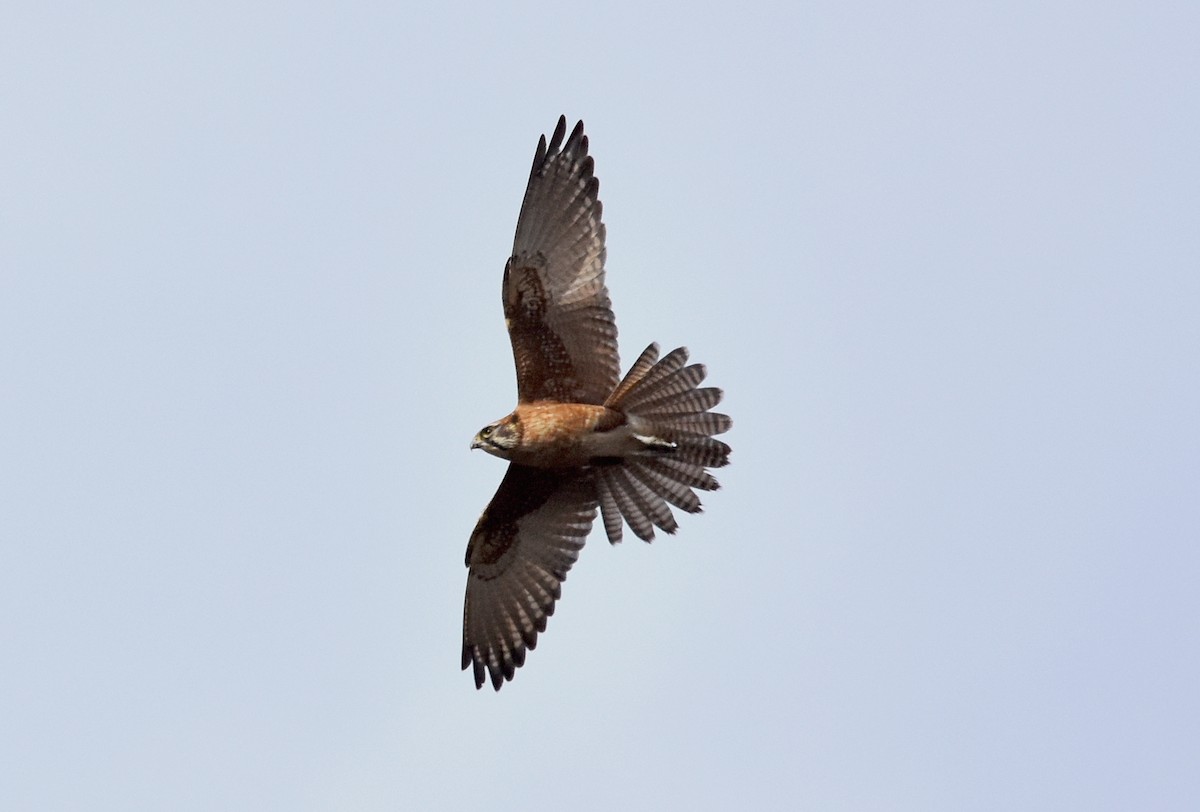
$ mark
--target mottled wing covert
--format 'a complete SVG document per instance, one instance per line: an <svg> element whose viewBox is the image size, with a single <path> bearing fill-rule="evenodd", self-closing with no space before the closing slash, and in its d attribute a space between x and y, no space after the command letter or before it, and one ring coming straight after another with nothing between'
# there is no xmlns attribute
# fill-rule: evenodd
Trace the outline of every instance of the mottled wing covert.
<svg viewBox="0 0 1200 812"><path fill-rule="evenodd" d="M548 146L544 136L540 139L517 225L513 251L505 269L503 287L504 312L513 347L520 403L545 400L601 404L619 380L617 332L605 281L605 231L592 158L587 155L588 143L580 120L564 143L566 120L561 116Z"/></svg>
<svg viewBox="0 0 1200 812"><path fill-rule="evenodd" d="M561 593L561 585L583 546L598 509L594 483L587 472L540 469L511 463L501 485L474 529L465 556L469 570L464 609L462 669L473 664L476 686L481 688L488 673L496 691L524 662L527 649L533 649Z"/></svg>

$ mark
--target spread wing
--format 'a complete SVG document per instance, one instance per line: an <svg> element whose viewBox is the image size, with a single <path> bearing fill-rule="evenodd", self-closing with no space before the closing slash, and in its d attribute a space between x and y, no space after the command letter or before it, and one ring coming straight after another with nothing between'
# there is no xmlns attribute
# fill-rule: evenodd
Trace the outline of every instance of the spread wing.
<svg viewBox="0 0 1200 812"><path fill-rule="evenodd" d="M586 471L557 471L511 464L498 490L479 520L468 545L466 559L469 570L465 599L462 669L472 664L477 688L484 685L485 667L497 692L524 662L527 649L533 649L561 593L560 586L579 554L596 515L597 503L593 481Z"/></svg>
<svg viewBox="0 0 1200 812"><path fill-rule="evenodd" d="M587 155L588 141L580 121L563 144L567 121L561 116L548 147L544 136L540 139L517 225L513 251L504 271L503 304L516 364L519 402L546 400L602 404L619 379L617 332L605 281L605 231L592 158Z"/></svg>

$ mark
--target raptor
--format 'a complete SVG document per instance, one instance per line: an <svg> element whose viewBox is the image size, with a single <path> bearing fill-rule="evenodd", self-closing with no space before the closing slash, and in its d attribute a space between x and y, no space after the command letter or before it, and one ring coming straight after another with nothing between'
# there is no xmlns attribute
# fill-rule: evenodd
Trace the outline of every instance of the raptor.
<svg viewBox="0 0 1200 812"><path fill-rule="evenodd" d="M577 559L599 510L609 542L621 542L624 524L645 542L653 540L656 527L671 534L679 528L670 506L693 514L701 511L697 490L717 490L718 483L707 469L727 465L731 447L714 437L732 427L730 417L710 410L722 400L722 390L703 386L705 366L689 363L686 347L659 357L658 345L650 344L621 379L615 322L605 281L606 235L594 166L581 120L567 137L565 116L560 118L549 142L541 136L518 219L513 249L503 274L502 302L516 367L518 402L515 411L478 431L471 445L510 462L507 473L471 535L465 556L469 571L465 597L462 668L472 667L477 689L489 678L497 691L512 678L545 628L568 572Z"/></svg>

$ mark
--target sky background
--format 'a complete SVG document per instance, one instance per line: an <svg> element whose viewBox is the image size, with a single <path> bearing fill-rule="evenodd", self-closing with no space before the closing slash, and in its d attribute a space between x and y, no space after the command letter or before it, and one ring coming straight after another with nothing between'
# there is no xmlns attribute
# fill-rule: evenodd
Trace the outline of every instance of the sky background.
<svg viewBox="0 0 1200 812"><path fill-rule="evenodd" d="M0 14L0 802L3 810L790 809L837 810L1196 810L1200 805L1200 12L1196 3L869 3L508 5L49 3L12 6ZM608 227L608 272L625 365L650 341L687 346L725 392L734 462L677 536L613 547L594 531L546 633L513 684L478 692L459 667L465 541L505 470L502 462L467 448L475 431L513 408L516 384L499 301L500 280L536 141L562 114L586 120Z"/></svg>

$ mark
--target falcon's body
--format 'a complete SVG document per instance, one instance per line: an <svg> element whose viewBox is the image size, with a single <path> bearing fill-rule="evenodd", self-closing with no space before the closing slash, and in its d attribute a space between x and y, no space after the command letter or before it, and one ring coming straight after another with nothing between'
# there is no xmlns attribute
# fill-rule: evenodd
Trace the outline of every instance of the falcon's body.
<svg viewBox="0 0 1200 812"><path fill-rule="evenodd" d="M482 431L471 446L519 464L543 468L562 468L586 466L598 459L620 458L645 450L645 444L634 436L632 427L622 413L606 407L587 404L565 404L554 402L539 402L519 405L513 413ZM498 443L496 439L509 437L516 441L511 446Z"/></svg>
<svg viewBox="0 0 1200 812"><path fill-rule="evenodd" d="M705 468L727 465L730 448L712 436L730 429L729 417L709 411L723 397L719 389L699 386L706 374L702 364L686 365L687 351L680 347L659 360L657 345L651 344L620 380L615 324L604 280L605 236L596 181L581 121L564 143L566 120L561 117L550 143L540 140L518 222L513 252L505 269L502 296L517 371L518 405L512 413L479 431L471 445L510 461L508 472L471 536L465 560L470 569L464 611L463 669L473 665L477 688L489 673L495 689L512 677L546 625L569 569L576 559L599 509L610 542L620 542L624 522L642 539L651 541L655 526L671 534L678 528L668 503L693 514L701 509L693 489L714 490L719 486Z"/></svg>

